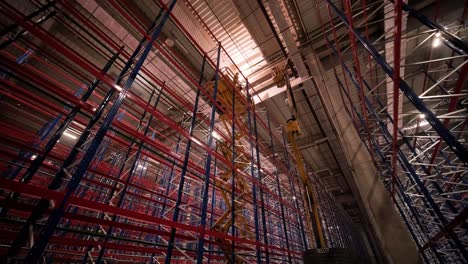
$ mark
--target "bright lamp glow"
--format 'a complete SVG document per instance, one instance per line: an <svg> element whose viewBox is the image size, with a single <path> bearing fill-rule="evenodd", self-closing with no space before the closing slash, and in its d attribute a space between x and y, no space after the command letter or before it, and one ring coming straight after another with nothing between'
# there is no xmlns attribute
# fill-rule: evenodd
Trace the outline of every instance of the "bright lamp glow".
<svg viewBox="0 0 468 264"><path fill-rule="evenodd" d="M435 47L436 47L440 46L441 42L440 38L436 37L436 39L435 37L432 43L432 46Z"/></svg>
<svg viewBox="0 0 468 264"><path fill-rule="evenodd" d="M438 32L435 34L435 38L434 36L432 44L433 47L437 47L440 46L441 42L441 34L442 33Z"/></svg>
<svg viewBox="0 0 468 264"><path fill-rule="evenodd" d="M402 128L402 131L410 130L415 128L418 127L423 127L429 125L429 122L427 120L423 120L421 121L416 123L416 124L406 127Z"/></svg>
<svg viewBox="0 0 468 264"><path fill-rule="evenodd" d="M423 119L427 116L423 113L421 113L417 116L421 119Z"/></svg>
<svg viewBox="0 0 468 264"><path fill-rule="evenodd" d="M212 131L212 135L215 139L220 140L221 138L221 137L216 131Z"/></svg>
<svg viewBox="0 0 468 264"><path fill-rule="evenodd" d="M66 131L62 133L64 134L62 135L64 135L72 139L77 139L77 136L73 134L69 133Z"/></svg>

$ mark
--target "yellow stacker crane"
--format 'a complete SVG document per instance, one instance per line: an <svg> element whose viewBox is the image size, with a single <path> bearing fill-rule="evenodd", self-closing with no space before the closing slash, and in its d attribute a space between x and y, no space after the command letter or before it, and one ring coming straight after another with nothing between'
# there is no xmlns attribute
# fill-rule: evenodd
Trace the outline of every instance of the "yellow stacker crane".
<svg viewBox="0 0 468 264"><path fill-rule="evenodd" d="M298 122L295 117L296 109L288 77L282 69L275 69L275 82L280 86L287 85L288 95L292 116L287 123L288 140L291 144L299 174L305 191L304 200L307 228L309 236L309 246L314 240L319 248L324 247L324 241L319 214L317 207L317 202L311 185L307 176L301 154L297 146L295 137L300 133ZM231 184L232 180L233 170L228 166L225 171L220 174L221 194L227 208L211 227L211 230L215 230L227 234L232 224L231 214L234 209L235 214L234 221L241 238L250 239L254 239L254 234L248 224L247 220L242 213L243 208L245 208L247 203L246 197L252 194L251 185L242 177L236 177L236 186L237 194L233 207L231 204L230 190L234 191ZM241 90L242 88L238 81L237 75L232 74L228 68L223 68L225 78L219 79L217 99L220 109L218 109L219 116L220 130L226 134L231 135L233 123L232 117L233 103L234 101L234 115L237 120L242 120L243 126L246 122L247 108L246 102L251 103L247 98L241 98L238 93L233 93L232 88ZM218 139L217 145L226 160L233 160L233 144L236 152L235 163L235 168L243 170L250 166L251 158L248 152L240 142L243 140L248 143L248 136L239 131L234 134L234 142L231 140ZM226 261L231 264L230 256L232 251L230 241L222 238L215 238L225 255ZM214 93L214 81L205 83L205 86L210 95ZM248 261L236 253L236 263L246 263Z"/></svg>
<svg viewBox="0 0 468 264"><path fill-rule="evenodd" d="M305 166L302 155L297 145L296 136L300 134L300 130L298 120L296 119L297 111L297 107L287 71L283 68L275 67L273 71L273 79L276 85L279 87L286 85L287 91L287 99L291 114L291 118L287 121L286 128L289 142L292 149L300 178L304 188L304 194L303 198L304 202L306 219L306 225L309 236L309 247L315 241L317 248L325 248L325 243L318 208L318 202L307 174L305 170Z"/></svg>
<svg viewBox="0 0 468 264"><path fill-rule="evenodd" d="M234 222L241 238L250 239L254 239L254 234L248 224L247 220L242 213L242 209L246 206L246 199L251 193L251 185L247 183L243 177L236 177L235 185L238 192L234 204L234 208L232 208L230 194L229 190L233 189L231 183L233 174L233 170L229 167L220 175L221 183L221 194L227 208L225 212L221 215L211 227L211 229L227 234L232 224L231 214L234 209L235 215ZM232 117L233 103L234 101L234 115L237 120L242 120L245 125L247 112L246 98L241 98L238 93L233 94L233 88L241 90L241 86L238 81L238 77L231 72L228 68L223 68L225 78L221 78L218 82L218 89L217 100L221 109L218 110L219 116L220 130L224 132L228 135L231 135L233 123ZM217 145L225 159L231 161L233 158L233 148L232 144L234 144L236 155L234 164L237 169L244 170L250 166L250 157L247 150L240 144L242 139L248 136L240 132L236 132L234 136L234 142L221 139L223 138L218 139ZM230 254L232 251L230 241L220 238L215 238L218 243L225 254L226 261L231 264ZM214 93L214 81L204 84L210 94ZM244 263L248 261L237 254L236 259L236 263Z"/></svg>

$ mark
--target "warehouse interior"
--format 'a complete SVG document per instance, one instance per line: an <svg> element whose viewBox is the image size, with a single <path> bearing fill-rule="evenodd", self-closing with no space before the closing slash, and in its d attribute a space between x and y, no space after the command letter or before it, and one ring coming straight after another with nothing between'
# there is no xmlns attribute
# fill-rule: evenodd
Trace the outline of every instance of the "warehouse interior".
<svg viewBox="0 0 468 264"><path fill-rule="evenodd" d="M468 1L412 0L134 0L5 0L0 2L0 262L6 263L468 263L468 150L467 20Z"/></svg>

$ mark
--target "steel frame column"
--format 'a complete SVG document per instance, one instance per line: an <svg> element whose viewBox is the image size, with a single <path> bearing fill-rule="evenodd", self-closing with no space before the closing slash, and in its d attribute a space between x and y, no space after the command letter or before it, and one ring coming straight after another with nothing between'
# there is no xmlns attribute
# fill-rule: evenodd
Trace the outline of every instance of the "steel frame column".
<svg viewBox="0 0 468 264"><path fill-rule="evenodd" d="M256 248L256 253L257 263L262 263L261 249L259 244L260 238L259 221L258 216L257 193L257 188L255 183L252 183L253 210L254 215L255 233L255 242L257 243ZM250 172L252 177L255 178L255 163L253 158L254 156L254 146L253 142L252 121L251 112L253 112L253 108L249 107L247 109L248 122L248 126L249 134L248 134L250 146L250 154L251 158L250 167ZM247 83L246 89L245 87L248 100L250 100L249 87Z"/></svg>
<svg viewBox="0 0 468 264"><path fill-rule="evenodd" d="M69 113L65 119L48 141L44 148L32 163L20 180L23 183L27 183L37 171L47 156L55 146L63 133L74 119L82 106L76 105ZM45 210L49 205L49 200L41 199L38 204L35 211L29 216L27 221L23 226L15 239L12 243L6 257L11 257L15 256L26 241L29 228L30 225L34 225L37 220L41 217ZM86 101L91 96L95 89L101 82L98 75L95 80L91 83L86 92L81 98L81 101ZM102 73L106 73L114 63L122 51L120 49L107 63L103 68ZM6 200L7 204L9 202L16 201L19 195L18 193L10 193ZM49 189L56 190L60 186L59 182L53 181L48 187ZM6 214L8 210L2 210L2 214Z"/></svg>
<svg viewBox="0 0 468 264"><path fill-rule="evenodd" d="M186 177L191 148L192 140L188 140L184 156L182 168L177 194L177 198L174 210L173 217L173 221L178 221L181 201ZM189 131L189 136L192 136L196 125L196 119L199 105L200 95L200 89L198 89L196 96L193 110L191 120ZM172 227L170 237L168 243L168 247L165 260L166 263L170 263L172 256L172 252L174 245L175 241L176 229ZM199 83L200 85L203 82L206 63L206 57L204 55L200 74Z"/></svg>
<svg viewBox="0 0 468 264"><path fill-rule="evenodd" d="M87 169L97 151L98 148L105 136L119 108L127 95L147 56L152 47L155 40L159 35L164 25L168 18L170 13L174 7L177 0L173 0L171 3L170 10L164 14L160 22L155 27L150 29L153 33L141 56L136 63L129 78L122 89L118 98L113 105L97 133L79 165L77 170L70 181L67 187L67 191L59 206L53 212L49 218L47 225L41 233L40 238L30 251L26 259L27 262L31 262L40 258L51 236L63 215L69 198L77 187L86 172Z"/></svg>
<svg viewBox="0 0 468 264"><path fill-rule="evenodd" d="M208 200L208 194L210 182L211 161L212 157L211 152L208 152L205 165L205 176L203 188L202 208L200 225L201 231L197 240L198 244L197 263L202 264L203 261L205 228L206 226L206 220ZM214 90L213 99L216 103L217 98L220 66L221 54L221 43L218 43L217 58L217 62L215 72ZM213 150L213 135L216 113L216 105L213 105L211 110L210 121L209 133L208 138L208 146Z"/></svg>
<svg viewBox="0 0 468 264"><path fill-rule="evenodd" d="M415 181L415 183L420 187L422 192L427 199L429 203L436 213L437 217L444 223L444 219L443 215L441 215L440 211L437 207L433 207L435 205L433 200L431 196L427 192L424 186L420 184L418 176L412 167L412 164L409 163L404 156L404 154L399 150L398 154L401 160L402 167L404 167L404 171L408 171ZM403 140L410 150L414 153L414 147L408 144L407 139L405 139L403 134L400 130L399 133L403 136ZM455 237L453 241L457 246L463 254L463 249L461 248L459 243ZM427 171L427 168L424 167L424 164L418 164L423 167L423 171ZM359 87L354 80L355 84L358 89L363 89L363 87ZM372 109L372 105L368 102L368 107ZM369 90L370 89L367 84L368 83L364 83ZM448 202L448 206L450 209L450 202ZM418 155L414 154L417 160ZM351 75L351 74L348 69L348 74ZM383 158L384 162L385 164L385 158ZM440 187L435 186L436 189ZM370 149L373 146L369 146ZM336 51L334 50L334 51L336 55ZM383 131L386 130L382 128ZM375 148L378 149L378 147ZM381 122L383 121L378 121ZM436 253L437 256L437 252Z"/></svg>
<svg viewBox="0 0 468 264"><path fill-rule="evenodd" d="M282 204L280 204L281 216L282 218L283 232L285 239L286 246L288 250L288 263L292 263L291 255L289 251L290 249L289 241L286 222L285 217L285 213L284 208ZM271 150L272 154L273 164L276 164L276 154L271 127L270 117L268 112L266 113L267 117L267 120L268 130L270 138L270 142ZM278 167L277 169L275 165L275 171L274 171L278 194L281 200L282 199L283 199L279 178Z"/></svg>
<svg viewBox="0 0 468 264"><path fill-rule="evenodd" d="M399 99L400 73L400 60L401 48L402 8L402 0L395 0L395 21L394 44L394 70L392 78L393 78L393 130L392 153L392 183L391 192L394 200L395 191L394 186L396 181L397 173L396 167L397 161L397 144L398 136L399 114ZM361 84L361 88L363 87Z"/></svg>
<svg viewBox="0 0 468 264"><path fill-rule="evenodd" d="M262 178L261 166L259 148L258 136L257 127L257 115L254 115L253 118L254 127L255 143L256 160L257 170L257 176L260 183L261 185L263 176ZM261 213L262 219L263 237L263 241L265 245L268 245L268 237L266 221L265 209L265 205L263 189L260 189L260 197ZM265 261L267 264L270 263L270 256L268 248L265 248ZM255 107L254 106L251 110L255 112Z"/></svg>
<svg viewBox="0 0 468 264"><path fill-rule="evenodd" d="M442 123L437 117L415 93L404 80L401 80L400 85L400 89L420 112L425 114L427 119L430 124L439 134L449 147L450 146L456 155L466 164L468 163L468 152L465 148ZM326 0L329 5L348 28L353 35L359 40L365 48L382 68L388 76L393 77L393 69L369 42L369 41L362 37L360 33L354 28L352 26L342 13L330 0Z"/></svg>

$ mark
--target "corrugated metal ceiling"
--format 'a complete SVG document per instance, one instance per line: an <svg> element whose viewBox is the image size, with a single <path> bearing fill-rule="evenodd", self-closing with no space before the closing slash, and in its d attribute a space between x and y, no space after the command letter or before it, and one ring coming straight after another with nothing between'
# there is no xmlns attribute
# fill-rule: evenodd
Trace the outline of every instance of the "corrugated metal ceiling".
<svg viewBox="0 0 468 264"><path fill-rule="evenodd" d="M221 43L229 55L245 76L247 77L266 64L261 50L257 48L256 44L247 28L246 28L236 7L232 1L218 0L194 0L189 2L201 19ZM231 67L229 61L225 60L225 66Z"/></svg>

